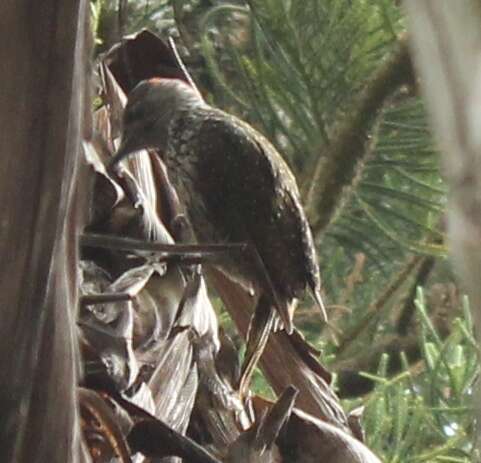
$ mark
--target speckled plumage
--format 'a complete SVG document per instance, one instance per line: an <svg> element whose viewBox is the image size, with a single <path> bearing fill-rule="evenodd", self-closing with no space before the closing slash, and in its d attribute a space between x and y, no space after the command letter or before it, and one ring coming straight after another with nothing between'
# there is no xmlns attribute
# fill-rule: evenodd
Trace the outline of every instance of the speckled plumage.
<svg viewBox="0 0 481 463"><path fill-rule="evenodd" d="M123 144L116 159L132 151L147 147L159 149L181 200L185 207L199 243L226 242L248 242L257 249L282 305L282 319L291 327L295 299L301 297L306 288L310 288L320 305L319 289L320 283L319 270L311 232L302 206L296 181L288 166L270 142L257 131L240 119L207 105L191 88L181 82L158 79L142 83L130 94L123 125L136 118L140 108L144 111L158 104L167 109L164 114L150 117L150 122L124 131ZM259 273L249 260L236 258L226 261L225 270L246 281L253 281L254 287L262 287ZM143 145L130 141L134 137L143 139ZM158 86L165 86L162 96ZM153 130L162 135L155 138ZM144 137L138 134L142 130L146 132Z"/></svg>

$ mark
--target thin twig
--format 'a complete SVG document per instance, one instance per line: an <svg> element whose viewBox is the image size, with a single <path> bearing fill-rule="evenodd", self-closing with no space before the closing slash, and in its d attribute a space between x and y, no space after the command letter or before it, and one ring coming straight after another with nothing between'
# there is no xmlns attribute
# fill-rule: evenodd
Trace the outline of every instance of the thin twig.
<svg viewBox="0 0 481 463"><path fill-rule="evenodd" d="M194 244L166 244L162 243L115 236L111 235L89 234L85 234L80 237L80 246L85 247L101 248L136 253L143 256L146 253L154 253L159 260L163 258L167 260L176 258L182 260L193 260L202 259L234 252L244 252L248 245L244 243L216 244L204 244L200 245Z"/></svg>
<svg viewBox="0 0 481 463"><path fill-rule="evenodd" d="M101 304L118 302L123 302L132 300L132 295L128 293L103 293L99 294L93 294L85 295L81 296L80 301L80 305L84 306Z"/></svg>
<svg viewBox="0 0 481 463"><path fill-rule="evenodd" d="M178 66L181 70L185 78L189 84L197 93L199 97L203 100L202 95L182 60L179 53L174 40L172 37L168 37L168 43L172 51Z"/></svg>

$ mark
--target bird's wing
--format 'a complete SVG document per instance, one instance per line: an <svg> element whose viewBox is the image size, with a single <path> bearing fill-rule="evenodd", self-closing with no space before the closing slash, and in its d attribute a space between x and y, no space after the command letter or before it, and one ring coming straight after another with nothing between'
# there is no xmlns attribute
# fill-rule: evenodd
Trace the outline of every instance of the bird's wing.
<svg viewBox="0 0 481 463"><path fill-rule="evenodd" d="M287 193L285 197L290 204L290 208L293 212L293 222L299 224L298 235L295 241L299 244L301 249L300 253L304 256L303 264L306 277L306 283L325 322L329 321L328 320L326 309L321 296L321 282L319 269L316 250L311 230L303 209L298 195Z"/></svg>
<svg viewBox="0 0 481 463"><path fill-rule="evenodd" d="M203 192L208 198L214 215L213 219L230 241L243 241L247 237L256 248L263 261L276 289L286 298L291 300L300 295L307 285L313 292L319 291L319 272L315 250L310 229L301 205L296 181L287 165L270 142L251 127L238 119L220 111L214 111L205 120L199 132L197 148L202 151L199 157L200 171L203 178Z"/></svg>

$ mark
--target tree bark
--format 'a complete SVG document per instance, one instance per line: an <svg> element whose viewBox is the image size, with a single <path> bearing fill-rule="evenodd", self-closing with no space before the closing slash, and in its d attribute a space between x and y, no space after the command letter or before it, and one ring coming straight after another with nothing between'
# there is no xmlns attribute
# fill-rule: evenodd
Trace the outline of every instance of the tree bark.
<svg viewBox="0 0 481 463"><path fill-rule="evenodd" d="M3 370L0 379L0 461L5 462L77 462L81 456L77 412L76 388L78 363L75 322L77 299L77 232L81 226L83 209L76 194L79 152L81 147L83 113L90 110L86 106L85 79L87 59L84 40L88 37L87 0L46 0L39 2L24 0L5 0L0 3L0 61L2 68L2 84L0 88L0 195L3 211L0 223L0 362Z"/></svg>

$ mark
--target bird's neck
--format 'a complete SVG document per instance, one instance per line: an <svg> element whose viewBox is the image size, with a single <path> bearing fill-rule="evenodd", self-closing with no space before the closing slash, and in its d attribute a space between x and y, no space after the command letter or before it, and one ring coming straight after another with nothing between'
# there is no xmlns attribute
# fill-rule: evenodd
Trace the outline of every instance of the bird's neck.
<svg viewBox="0 0 481 463"><path fill-rule="evenodd" d="M202 115L205 110L206 106L199 106L201 105L178 110L173 114L171 119L168 124L166 139L168 150L172 156L182 156L182 147L189 145L191 140L195 137L198 132L203 121L203 117Z"/></svg>

